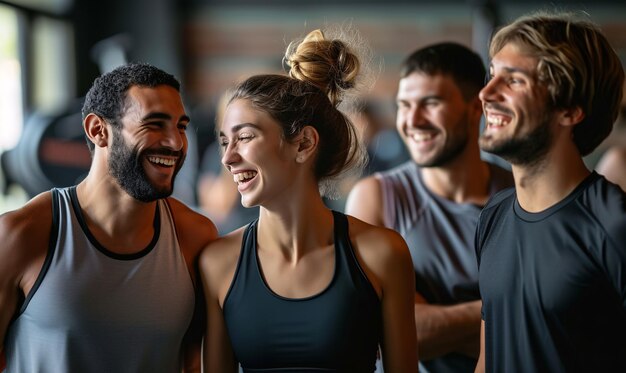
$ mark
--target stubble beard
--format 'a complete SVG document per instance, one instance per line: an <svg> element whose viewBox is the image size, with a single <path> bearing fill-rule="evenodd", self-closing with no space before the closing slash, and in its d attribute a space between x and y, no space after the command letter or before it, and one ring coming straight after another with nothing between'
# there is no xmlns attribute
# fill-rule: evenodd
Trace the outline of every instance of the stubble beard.
<svg viewBox="0 0 626 373"><path fill-rule="evenodd" d="M553 135L550 128L550 121L544 117L544 121L529 133L521 137L501 140L494 140L489 136L481 135L479 139L479 143L481 150L498 156L502 158L513 165L526 167L536 165L544 160L550 149L553 139Z"/></svg>
<svg viewBox="0 0 626 373"><path fill-rule="evenodd" d="M421 167L442 167L444 166L458 157L464 152L469 140L469 133L470 125L467 115L459 121L457 132L453 137L449 137L449 141L444 146L438 154L427 160L421 161L416 161L417 165Z"/></svg>

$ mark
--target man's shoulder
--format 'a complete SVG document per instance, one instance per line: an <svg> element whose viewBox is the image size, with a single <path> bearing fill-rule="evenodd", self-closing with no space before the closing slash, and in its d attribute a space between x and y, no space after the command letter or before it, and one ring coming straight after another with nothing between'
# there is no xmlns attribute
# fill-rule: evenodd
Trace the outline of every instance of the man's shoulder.
<svg viewBox="0 0 626 373"><path fill-rule="evenodd" d="M598 223L602 227L611 235L617 234L622 237L626 238L626 207L626 193L617 185L607 180L602 176L598 174L593 174L590 179L589 185L585 187L579 198L580 203L584 208L587 214L591 215Z"/></svg>
<svg viewBox="0 0 626 373"><path fill-rule="evenodd" d="M397 177L398 175L413 174L418 173L419 167L413 160L409 160L386 170L380 171L374 174L375 177L379 179L387 179Z"/></svg>
<svg viewBox="0 0 626 373"><path fill-rule="evenodd" d="M29 261L47 253L53 219L52 206L52 198L50 192L45 192L30 200L23 206L15 210L10 211L0 215L0 254L0 263L8 256L12 257L12 262L24 260Z"/></svg>
<svg viewBox="0 0 626 373"><path fill-rule="evenodd" d="M481 214L484 214L492 210L496 209L500 206L511 201L515 198L515 188L512 186L503 189L496 192L491 196L486 204L483 208Z"/></svg>
<svg viewBox="0 0 626 373"><path fill-rule="evenodd" d="M195 253L201 249L216 238L218 234L215 224L206 216L194 210L190 207L182 202L172 197L170 197L165 200L169 206L174 222L175 227L182 250L193 250Z"/></svg>
<svg viewBox="0 0 626 373"><path fill-rule="evenodd" d="M40 194L29 201L24 205L16 209L0 215L0 236L2 240L8 236L34 235L41 230L44 229L52 223L52 196L49 191Z"/></svg>
<svg viewBox="0 0 626 373"><path fill-rule="evenodd" d="M166 201L175 220L177 224L185 222L188 223L195 223L190 227L195 229L202 227L204 230L206 227L202 225L208 224L209 226L213 226L213 223L210 218L181 201L177 199L172 197L168 197L165 201Z"/></svg>
<svg viewBox="0 0 626 373"><path fill-rule="evenodd" d="M410 160L388 170L374 174L374 176L379 184L380 189L388 198L404 200L408 198L412 200L421 199L428 193L427 189L422 180L421 167L412 160Z"/></svg>
<svg viewBox="0 0 626 373"><path fill-rule="evenodd" d="M505 219L502 218L512 212L512 208L509 208L514 201L516 196L514 186L500 191L491 196L487 203L481 211L479 215L475 238L475 248L479 266L481 261L481 257L483 252L486 237L489 236L495 226L503 226Z"/></svg>

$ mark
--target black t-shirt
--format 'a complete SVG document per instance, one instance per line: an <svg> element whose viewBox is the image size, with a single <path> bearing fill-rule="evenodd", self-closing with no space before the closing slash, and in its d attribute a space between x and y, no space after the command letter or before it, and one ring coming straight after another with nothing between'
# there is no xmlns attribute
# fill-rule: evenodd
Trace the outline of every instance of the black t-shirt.
<svg viewBox="0 0 626 373"><path fill-rule="evenodd" d="M486 367L489 372L626 372L626 193L593 172L566 199L539 213L528 213L518 205L514 188L495 195L484 209L479 219L476 238L476 247L479 266L479 284L483 305L482 317L485 323Z"/></svg>

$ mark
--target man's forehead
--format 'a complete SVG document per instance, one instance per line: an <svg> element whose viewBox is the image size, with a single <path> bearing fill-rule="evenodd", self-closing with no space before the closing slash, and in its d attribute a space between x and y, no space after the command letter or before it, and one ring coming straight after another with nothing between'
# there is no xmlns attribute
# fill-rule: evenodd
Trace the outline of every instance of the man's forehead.
<svg viewBox="0 0 626 373"><path fill-rule="evenodd" d="M500 70L504 70L508 72L520 72L529 75L534 75L537 69L538 63L539 60L528 51L514 43L507 43L497 52L493 56L490 63L489 68L492 73L495 69Z"/></svg>
<svg viewBox="0 0 626 373"><path fill-rule="evenodd" d="M132 98L136 100L154 100L158 101L162 100L166 97L169 99L176 98L180 99L180 94L175 88L168 85L159 85L151 87L147 86L134 85L130 87L127 91L126 98Z"/></svg>
<svg viewBox="0 0 626 373"><path fill-rule="evenodd" d="M132 86L127 92L125 102L125 108L127 112L132 109L142 111L148 111L157 110L159 111L166 110L184 111L181 97L179 93L175 88L165 85L161 85L154 87Z"/></svg>
<svg viewBox="0 0 626 373"><path fill-rule="evenodd" d="M430 94L436 92L439 94L443 91L458 89L457 85L451 75L439 72L433 74L429 74L421 72L414 72L399 80L397 96L400 97L417 94Z"/></svg>

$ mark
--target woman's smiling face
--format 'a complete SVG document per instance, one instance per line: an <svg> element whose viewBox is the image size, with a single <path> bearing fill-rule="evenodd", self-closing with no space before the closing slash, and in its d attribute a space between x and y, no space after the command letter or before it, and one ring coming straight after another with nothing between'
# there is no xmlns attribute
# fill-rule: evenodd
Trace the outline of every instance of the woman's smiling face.
<svg viewBox="0 0 626 373"><path fill-rule="evenodd" d="M242 198L242 204L247 207L258 205L265 205L278 198L282 197L292 184L296 165L296 147L290 144L284 139L282 127L268 114L252 106L251 102L245 99L237 99L228 104L221 127L219 139L223 154L222 163L232 174Z"/></svg>

